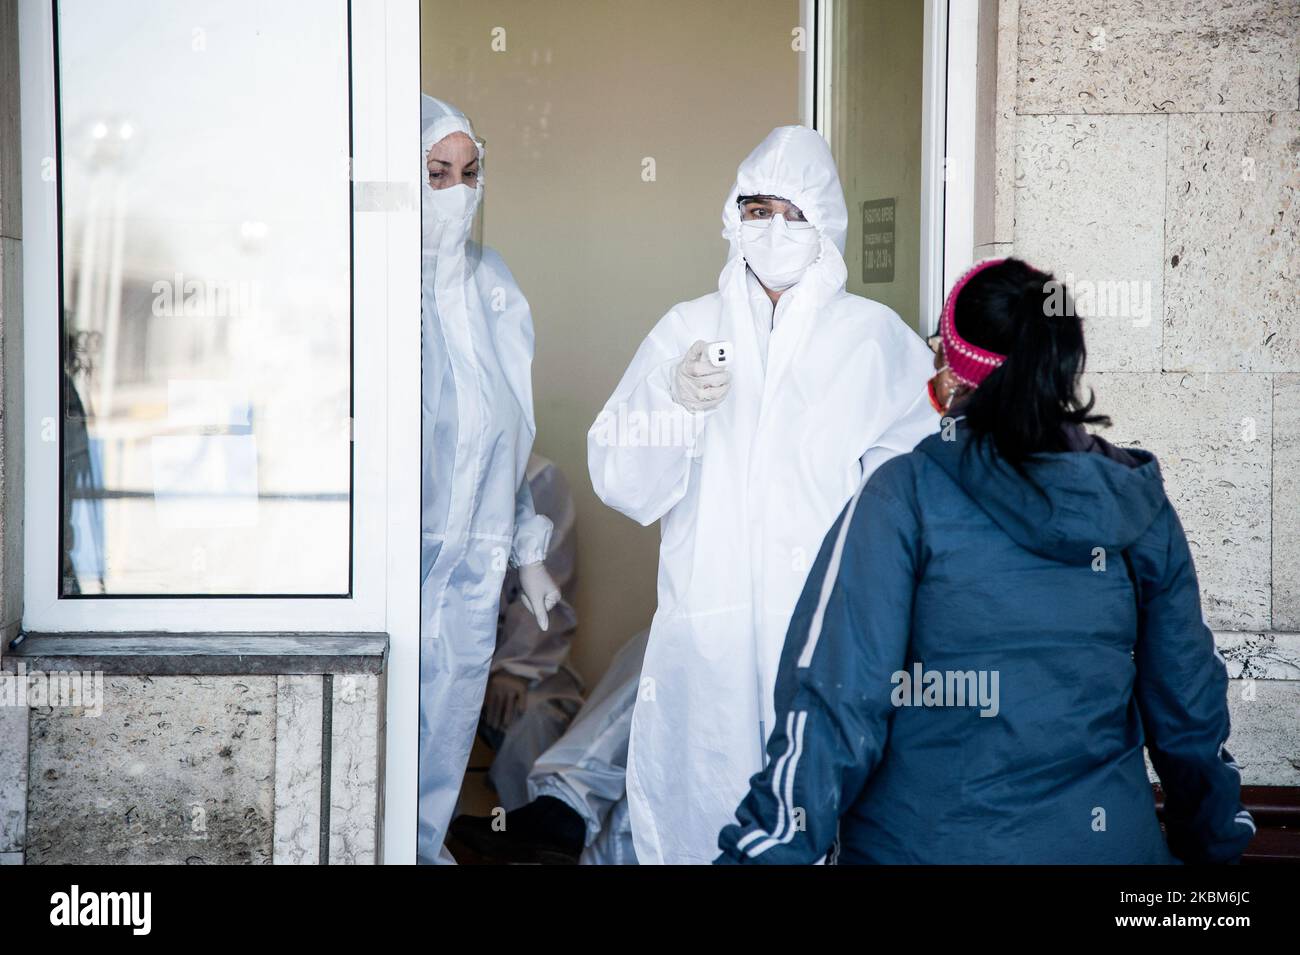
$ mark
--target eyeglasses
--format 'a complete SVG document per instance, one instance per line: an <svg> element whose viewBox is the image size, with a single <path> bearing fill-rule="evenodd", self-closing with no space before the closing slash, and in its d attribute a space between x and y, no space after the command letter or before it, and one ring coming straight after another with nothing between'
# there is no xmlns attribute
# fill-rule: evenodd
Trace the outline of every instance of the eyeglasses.
<svg viewBox="0 0 1300 955"><path fill-rule="evenodd" d="M777 215L781 215L787 224L797 227L808 223L802 210L788 200L773 196L740 196L737 201L742 221L752 222L770 221Z"/></svg>

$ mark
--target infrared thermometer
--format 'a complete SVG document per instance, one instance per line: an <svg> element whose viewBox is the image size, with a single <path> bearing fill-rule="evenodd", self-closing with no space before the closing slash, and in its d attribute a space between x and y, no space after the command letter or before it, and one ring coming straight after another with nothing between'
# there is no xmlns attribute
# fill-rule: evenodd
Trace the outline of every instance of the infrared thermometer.
<svg viewBox="0 0 1300 955"><path fill-rule="evenodd" d="M710 363L716 367L724 367L729 364L733 347L730 341L723 340L711 343L707 347L707 356Z"/></svg>

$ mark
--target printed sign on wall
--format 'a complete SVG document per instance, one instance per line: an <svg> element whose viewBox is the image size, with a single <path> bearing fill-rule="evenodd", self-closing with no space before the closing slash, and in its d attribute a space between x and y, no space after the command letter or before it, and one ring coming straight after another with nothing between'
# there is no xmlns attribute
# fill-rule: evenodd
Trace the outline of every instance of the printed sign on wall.
<svg viewBox="0 0 1300 955"><path fill-rule="evenodd" d="M895 251L895 198L864 201L862 205L863 254L862 273L862 283L889 283L894 281Z"/></svg>

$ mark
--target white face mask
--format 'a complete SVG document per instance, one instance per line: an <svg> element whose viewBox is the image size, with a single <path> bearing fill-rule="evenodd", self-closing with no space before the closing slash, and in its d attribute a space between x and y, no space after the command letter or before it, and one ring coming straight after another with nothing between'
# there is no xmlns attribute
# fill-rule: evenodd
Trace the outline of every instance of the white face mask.
<svg viewBox="0 0 1300 955"><path fill-rule="evenodd" d="M820 255L820 233L808 223L788 224L783 215L779 214L771 219L742 221L740 240L742 253L748 265L767 289L780 292L794 286Z"/></svg>
<svg viewBox="0 0 1300 955"><path fill-rule="evenodd" d="M426 183L422 186L422 235L424 248L431 251L446 241L463 241L468 237L474 214L481 200L482 186L471 187L463 183L436 190Z"/></svg>

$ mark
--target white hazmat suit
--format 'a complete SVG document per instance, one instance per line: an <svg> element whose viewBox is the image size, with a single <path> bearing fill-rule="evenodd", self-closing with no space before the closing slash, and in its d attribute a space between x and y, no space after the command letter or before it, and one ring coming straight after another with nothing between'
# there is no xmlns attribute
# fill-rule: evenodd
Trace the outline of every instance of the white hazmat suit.
<svg viewBox="0 0 1300 955"><path fill-rule="evenodd" d="M529 306L499 255L470 241L470 234L483 188L460 185L436 191L422 174L422 495L419 785L417 859L423 863L453 861L441 846L457 799L479 716L496 638L499 600L507 564L532 565L546 557L551 521L535 513L525 475L535 431L531 386L533 331ZM463 113L426 95L421 103L422 167L431 147L452 133L474 135Z"/></svg>
<svg viewBox="0 0 1300 955"><path fill-rule="evenodd" d="M626 787L627 752L632 718L644 653L649 635L648 629L634 636L618 652L567 731L536 759L527 778L528 794L533 800L546 795L559 799L581 816L586 828L581 865L625 865L637 863L631 835Z"/></svg>
<svg viewBox="0 0 1300 955"><path fill-rule="evenodd" d="M843 253L848 210L826 141L803 126L777 128L744 160L723 209L723 233L731 248L715 293L675 306L658 322L640 348L588 436L590 475L602 501L645 525L661 520L658 600L632 720L626 784L636 856L641 863L707 863L717 856L717 836L748 789L748 778L762 768L764 739L773 722L773 686L789 618L827 530L866 475L890 456L907 451L938 426L924 387L933 373L931 352L887 306L846 292ZM795 204L819 233L816 258L772 308L742 257L738 196L778 196ZM711 410L690 413L671 396L674 374L694 342L724 341L732 342L730 393Z"/></svg>
<svg viewBox="0 0 1300 955"><path fill-rule="evenodd" d="M534 453L529 460L527 478L536 511L552 520L553 532L545 563L553 580L562 588L563 599L550 611L547 630L540 629L534 615L521 601L518 571L507 571L502 593L499 631L489 673L506 673L527 681L524 709L502 734L480 726L496 752L488 775L503 808L510 812L528 802L527 780L536 758L561 736L583 703L583 683L567 662L578 620L572 604L576 583L576 508L568 483L562 471L551 461Z"/></svg>

